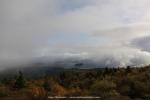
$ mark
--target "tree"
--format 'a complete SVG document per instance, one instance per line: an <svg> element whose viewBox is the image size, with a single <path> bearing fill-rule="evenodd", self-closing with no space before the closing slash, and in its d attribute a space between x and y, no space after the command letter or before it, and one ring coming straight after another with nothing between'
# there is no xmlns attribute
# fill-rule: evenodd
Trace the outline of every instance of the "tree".
<svg viewBox="0 0 150 100"><path fill-rule="evenodd" d="M126 71L126 73L130 73L131 71L131 67L129 66L127 66Z"/></svg>
<svg viewBox="0 0 150 100"><path fill-rule="evenodd" d="M107 67L104 69L103 75L105 78L106 75L110 75L111 73L111 69Z"/></svg>
<svg viewBox="0 0 150 100"><path fill-rule="evenodd" d="M22 72L20 71L19 70L19 74L17 78L16 77L15 86L13 87L20 89L25 87L25 79Z"/></svg>
<svg viewBox="0 0 150 100"><path fill-rule="evenodd" d="M43 86L46 91L51 91L52 87L54 83L54 80L51 80L53 79L47 76L46 75L44 81Z"/></svg>

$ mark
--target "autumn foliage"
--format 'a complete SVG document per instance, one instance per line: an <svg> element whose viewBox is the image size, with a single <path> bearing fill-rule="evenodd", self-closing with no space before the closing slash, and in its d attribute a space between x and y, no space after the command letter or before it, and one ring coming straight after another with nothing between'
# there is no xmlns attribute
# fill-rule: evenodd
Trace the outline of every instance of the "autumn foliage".
<svg viewBox="0 0 150 100"><path fill-rule="evenodd" d="M139 68L133 68L128 66L127 68L108 68L86 69L67 69L59 73L53 75L49 74L46 74L42 77L30 79L25 78L25 77L22 72L19 72L18 76L16 78L8 79L4 78L0 83L0 100L48 100L48 96L100 96L102 100L150 100L150 66L147 66Z"/></svg>

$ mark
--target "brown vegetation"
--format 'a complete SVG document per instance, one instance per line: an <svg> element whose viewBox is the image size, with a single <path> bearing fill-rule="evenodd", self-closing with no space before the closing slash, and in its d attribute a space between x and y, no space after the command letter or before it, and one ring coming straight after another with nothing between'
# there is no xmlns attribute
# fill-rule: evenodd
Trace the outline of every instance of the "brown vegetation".
<svg viewBox="0 0 150 100"><path fill-rule="evenodd" d="M93 69L86 69L82 70L78 69L72 69L60 72L61 73L51 76L53 75L47 75L43 78L28 80L29 79L25 79L21 72L16 79L5 79L1 80L0 89L0 100L48 100L48 96L99 96L104 100L150 100L150 67L148 66L140 68L130 68L129 66L126 68L115 68Z"/></svg>

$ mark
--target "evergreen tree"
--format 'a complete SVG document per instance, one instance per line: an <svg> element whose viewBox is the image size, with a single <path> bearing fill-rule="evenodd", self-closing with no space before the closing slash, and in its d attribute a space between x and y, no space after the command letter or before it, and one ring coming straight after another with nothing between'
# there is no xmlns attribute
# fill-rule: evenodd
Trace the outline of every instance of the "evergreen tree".
<svg viewBox="0 0 150 100"><path fill-rule="evenodd" d="M22 72L20 71L19 70L19 74L17 78L16 79L15 86L13 87L20 89L25 87L25 79Z"/></svg>
<svg viewBox="0 0 150 100"><path fill-rule="evenodd" d="M49 81L51 80L48 80L48 77L46 75L44 81L43 86L46 91L50 91L51 89L51 85Z"/></svg>
<svg viewBox="0 0 150 100"><path fill-rule="evenodd" d="M48 92L50 92L53 88L53 87L56 83L54 77L49 76L45 75L44 79L43 88Z"/></svg>
<svg viewBox="0 0 150 100"><path fill-rule="evenodd" d="M127 66L126 71L126 73L130 73L131 71L131 67L129 66Z"/></svg>

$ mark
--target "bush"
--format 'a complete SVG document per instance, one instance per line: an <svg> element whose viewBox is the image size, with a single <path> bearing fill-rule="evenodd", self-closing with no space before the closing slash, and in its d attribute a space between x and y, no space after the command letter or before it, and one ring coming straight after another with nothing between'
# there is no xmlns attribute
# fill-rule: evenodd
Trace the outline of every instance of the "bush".
<svg viewBox="0 0 150 100"><path fill-rule="evenodd" d="M0 97L4 97L8 95L9 93L8 89L4 87L0 87Z"/></svg>
<svg viewBox="0 0 150 100"><path fill-rule="evenodd" d="M114 82L106 80L100 80L96 81L92 86L91 89L95 91L103 91L101 92L106 91L112 90L116 88L116 84Z"/></svg>
<svg viewBox="0 0 150 100"><path fill-rule="evenodd" d="M119 93L116 92L118 91L112 90L110 91L102 93L104 94L100 97L102 97L102 99L107 100L119 100Z"/></svg>

